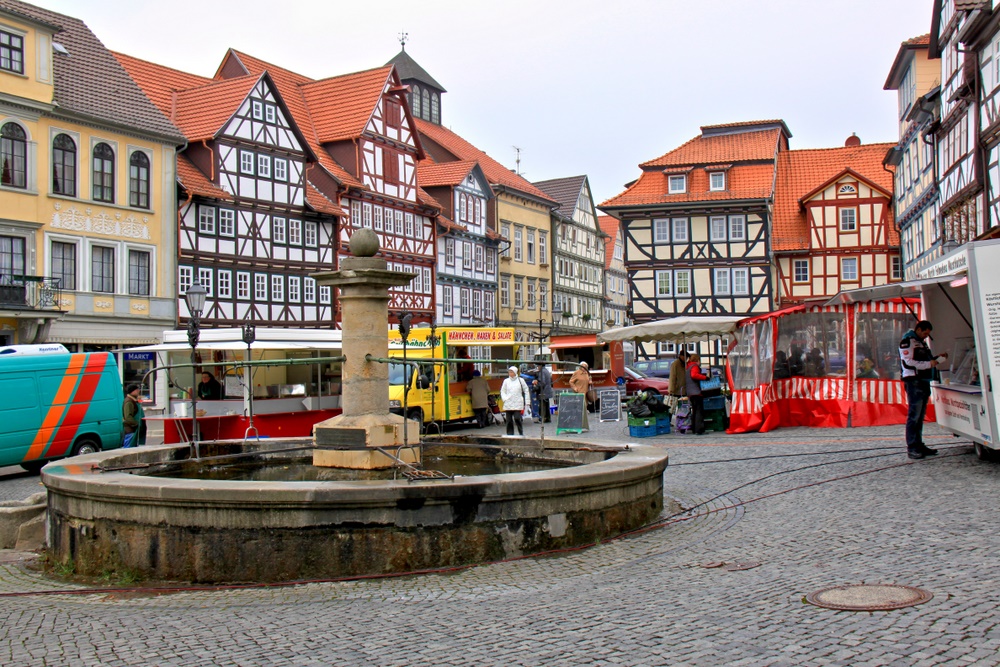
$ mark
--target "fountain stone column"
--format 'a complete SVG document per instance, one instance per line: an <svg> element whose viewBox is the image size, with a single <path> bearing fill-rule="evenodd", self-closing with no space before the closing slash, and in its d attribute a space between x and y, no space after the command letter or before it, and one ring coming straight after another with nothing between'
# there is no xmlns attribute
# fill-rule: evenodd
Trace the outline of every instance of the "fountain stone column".
<svg viewBox="0 0 1000 667"><path fill-rule="evenodd" d="M318 284L339 287L342 319L342 350L345 357L342 370L342 414L316 424L313 430L315 448L312 462L314 466L360 469L389 468L397 463L375 448L384 448L407 463L420 463L420 424L389 412L388 364L366 361L366 355L384 358L388 356L388 288L407 286L415 276L411 273L387 270L386 260L374 256L379 248L377 235L369 228L361 228L352 235L350 247L354 257L342 260L339 271L313 274ZM405 440L408 446L404 448L404 429L408 429Z"/></svg>

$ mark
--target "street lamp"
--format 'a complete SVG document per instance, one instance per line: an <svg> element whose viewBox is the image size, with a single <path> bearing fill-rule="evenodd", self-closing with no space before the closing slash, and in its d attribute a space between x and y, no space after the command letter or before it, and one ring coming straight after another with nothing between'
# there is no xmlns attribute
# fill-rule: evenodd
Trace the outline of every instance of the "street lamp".
<svg viewBox="0 0 1000 667"><path fill-rule="evenodd" d="M206 302L207 290L199 283L195 283L186 291L185 300L189 311L188 332L187 330L189 344L191 348L191 360L193 377L192 392L192 444L195 450L195 457L200 458L198 446L199 432L197 418L197 402L198 386L196 349L200 336L200 318Z"/></svg>
<svg viewBox="0 0 1000 667"><path fill-rule="evenodd" d="M244 439L245 441L252 430L256 435L259 441L259 433L253 422L253 407L254 387L252 374L253 366L247 366L245 376L247 380L246 384L249 396L248 412L249 416L249 423L245 433ZM248 315L242 327L242 337L247 346L247 362L252 361L251 344L255 342L256 330L255 325ZM322 382L322 376L318 381Z"/></svg>
<svg viewBox="0 0 1000 667"><path fill-rule="evenodd" d="M529 335L538 341L538 352L537 357L542 357L542 341L552 336L558 329L562 316L562 310L557 307L552 310L551 317L552 324L548 332L543 332L543 326L546 320L540 317L538 320L538 334L532 333Z"/></svg>

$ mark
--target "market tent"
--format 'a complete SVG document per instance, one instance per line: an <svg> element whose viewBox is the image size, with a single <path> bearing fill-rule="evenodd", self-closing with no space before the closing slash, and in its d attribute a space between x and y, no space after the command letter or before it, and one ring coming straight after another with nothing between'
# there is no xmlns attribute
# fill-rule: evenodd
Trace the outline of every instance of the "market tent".
<svg viewBox="0 0 1000 667"><path fill-rule="evenodd" d="M613 329L597 334L597 341L602 342L633 340L643 342L659 341L664 342L685 342L702 337L718 337L730 335L735 331L737 322L741 321L744 317L736 316L707 316L701 317L681 316Z"/></svg>

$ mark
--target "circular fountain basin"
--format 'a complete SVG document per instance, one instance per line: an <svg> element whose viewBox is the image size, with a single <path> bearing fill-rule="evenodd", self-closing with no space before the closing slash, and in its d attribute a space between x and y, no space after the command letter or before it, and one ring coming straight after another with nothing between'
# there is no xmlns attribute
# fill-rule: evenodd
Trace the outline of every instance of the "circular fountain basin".
<svg viewBox="0 0 1000 667"><path fill-rule="evenodd" d="M450 479L411 481L399 479L289 481L183 478L183 471L204 463L190 461L187 446L154 446L98 453L52 463L43 468L42 480L48 489L48 538L50 558L84 575L127 569L153 579L201 582L268 582L414 571L487 562L601 541L650 522L664 510L662 475L668 460L666 450L636 445L614 449L559 440L516 440L486 437L444 436L424 443L425 468L434 468L434 457L483 459L486 463L527 465L532 471L458 476ZM201 443L202 458L245 452L273 467L291 468L304 452L275 452L312 444L310 439L275 439L258 442Z"/></svg>

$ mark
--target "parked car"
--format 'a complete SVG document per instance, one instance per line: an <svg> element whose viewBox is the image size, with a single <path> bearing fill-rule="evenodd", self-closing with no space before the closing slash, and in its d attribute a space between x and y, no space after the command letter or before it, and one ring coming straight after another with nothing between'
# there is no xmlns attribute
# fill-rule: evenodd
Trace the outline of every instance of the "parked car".
<svg viewBox="0 0 1000 667"><path fill-rule="evenodd" d="M632 367L625 366L625 386L627 395L631 395L637 392L647 390L663 396L669 395L669 384L668 380L650 376Z"/></svg>
<svg viewBox="0 0 1000 667"><path fill-rule="evenodd" d="M670 367L675 358L664 358L662 359L643 360L634 362L632 369L651 377L669 378L670 372Z"/></svg>

